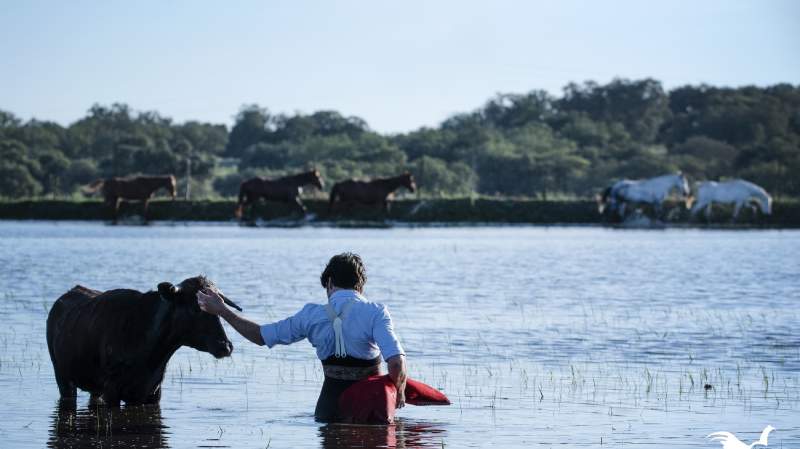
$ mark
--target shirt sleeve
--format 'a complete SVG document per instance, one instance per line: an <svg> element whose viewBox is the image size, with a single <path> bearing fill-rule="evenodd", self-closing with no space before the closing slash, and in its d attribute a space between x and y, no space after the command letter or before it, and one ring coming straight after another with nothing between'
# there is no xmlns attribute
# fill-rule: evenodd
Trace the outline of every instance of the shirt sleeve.
<svg viewBox="0 0 800 449"><path fill-rule="evenodd" d="M307 304L304 308L294 315L274 323L265 324L260 327L260 332L265 344L270 348L278 344L288 345L301 340L307 337L307 328L308 318L311 310L312 304Z"/></svg>
<svg viewBox="0 0 800 449"><path fill-rule="evenodd" d="M373 326L373 337L380 350L384 360L387 360L399 354L406 355L393 329L393 323L388 310L385 306L381 305L381 309L375 318Z"/></svg>

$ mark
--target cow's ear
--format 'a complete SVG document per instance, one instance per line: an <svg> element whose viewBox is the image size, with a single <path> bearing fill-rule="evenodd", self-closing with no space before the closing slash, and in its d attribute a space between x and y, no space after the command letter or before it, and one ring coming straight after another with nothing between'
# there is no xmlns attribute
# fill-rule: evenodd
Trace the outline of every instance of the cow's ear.
<svg viewBox="0 0 800 449"><path fill-rule="evenodd" d="M178 288L171 283L167 282L163 282L158 285L158 291L162 298L169 300L174 300L179 290Z"/></svg>

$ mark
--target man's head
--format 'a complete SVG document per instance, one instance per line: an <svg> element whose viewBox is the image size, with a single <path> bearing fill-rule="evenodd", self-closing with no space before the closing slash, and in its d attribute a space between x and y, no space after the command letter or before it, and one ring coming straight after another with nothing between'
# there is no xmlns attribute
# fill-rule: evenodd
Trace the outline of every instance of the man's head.
<svg viewBox="0 0 800 449"><path fill-rule="evenodd" d="M360 256L350 252L346 252L332 257L320 276L320 280L323 287L330 290L331 288L350 289L362 292L367 279L366 270Z"/></svg>

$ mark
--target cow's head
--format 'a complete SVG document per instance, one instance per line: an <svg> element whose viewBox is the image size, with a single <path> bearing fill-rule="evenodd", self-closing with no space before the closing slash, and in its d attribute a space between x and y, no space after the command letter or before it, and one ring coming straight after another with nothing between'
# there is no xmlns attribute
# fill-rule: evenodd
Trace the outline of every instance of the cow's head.
<svg viewBox="0 0 800 449"><path fill-rule="evenodd" d="M163 282L158 285L158 291L162 298L174 304L175 308L174 321L175 328L180 330L180 338L182 344L201 351L208 352L217 358L230 357L233 347L224 330L218 317L202 311L197 304L196 296L198 291L205 289L216 291L231 307L241 310L238 306L224 296L218 289L213 282L202 276L186 279L176 286L168 282Z"/></svg>

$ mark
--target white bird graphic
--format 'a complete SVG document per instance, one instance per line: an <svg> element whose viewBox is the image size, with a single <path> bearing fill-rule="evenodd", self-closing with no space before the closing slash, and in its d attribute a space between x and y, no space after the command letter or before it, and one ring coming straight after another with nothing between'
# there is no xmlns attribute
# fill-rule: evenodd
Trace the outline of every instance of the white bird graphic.
<svg viewBox="0 0 800 449"><path fill-rule="evenodd" d="M751 449L757 445L766 446L768 445L768 433L775 429L771 425L767 425L761 434L759 440L747 445L741 441L733 434L729 432L715 432L710 434L705 438L709 438L713 441L717 441L721 443L723 449Z"/></svg>

